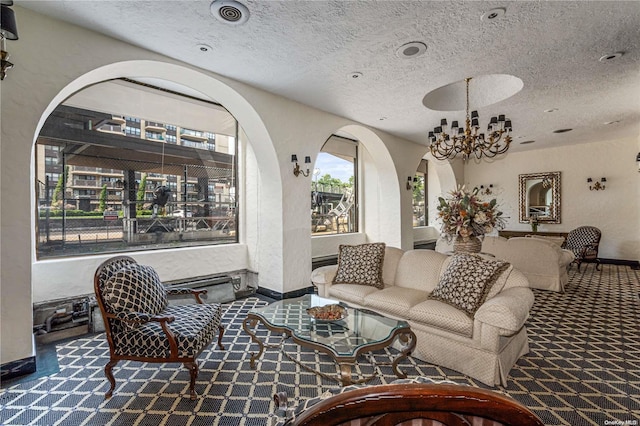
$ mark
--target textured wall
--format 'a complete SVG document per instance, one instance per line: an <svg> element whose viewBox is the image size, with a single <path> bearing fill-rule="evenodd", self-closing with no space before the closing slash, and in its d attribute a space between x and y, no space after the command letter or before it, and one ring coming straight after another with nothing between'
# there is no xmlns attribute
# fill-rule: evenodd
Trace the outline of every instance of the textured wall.
<svg viewBox="0 0 640 426"><path fill-rule="evenodd" d="M561 224L540 225L539 231L560 231L567 232L581 225L592 225L602 229L599 257L632 260L640 260L640 174L634 158L640 150L640 140L628 139L624 140L608 141L508 154L501 159L492 163L469 163L465 168L465 180L470 186L495 184L495 194L509 219L506 229L530 231L529 224L519 224L518 195L519 174L561 171ZM606 190L590 191L587 182L588 176L598 181L601 177L607 177Z"/></svg>

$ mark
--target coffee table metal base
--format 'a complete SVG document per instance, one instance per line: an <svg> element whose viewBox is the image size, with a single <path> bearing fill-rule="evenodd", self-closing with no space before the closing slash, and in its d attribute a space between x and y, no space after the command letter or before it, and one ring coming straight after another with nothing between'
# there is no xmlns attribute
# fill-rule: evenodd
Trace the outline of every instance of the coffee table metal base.
<svg viewBox="0 0 640 426"><path fill-rule="evenodd" d="M407 378L406 374L398 367L399 362L410 355L416 344L416 337L409 327L398 329L386 339L371 345L363 346L352 356L340 356L321 345L316 345L305 340L296 339L288 329L274 326L264 321L261 317L249 313L243 323L243 329L251 338L252 342L258 344L259 349L257 353L251 353L250 363L251 368L255 369L255 362L263 353L265 348L282 348L286 339L290 338L299 345L320 351L329 355L338 364L338 373L336 378L305 365L282 350L283 354L303 368L329 380L333 380L344 386L365 383L378 376L375 372L371 375L356 380L352 380L352 366L356 364L357 357L361 354L375 350L387 348L393 344L397 339L401 345L399 354L389 363L384 364L372 362L372 366L381 365L391 365L395 375L400 378ZM268 345L259 339L254 331L257 327L258 321L271 331L281 333L287 336L277 345L272 344Z"/></svg>

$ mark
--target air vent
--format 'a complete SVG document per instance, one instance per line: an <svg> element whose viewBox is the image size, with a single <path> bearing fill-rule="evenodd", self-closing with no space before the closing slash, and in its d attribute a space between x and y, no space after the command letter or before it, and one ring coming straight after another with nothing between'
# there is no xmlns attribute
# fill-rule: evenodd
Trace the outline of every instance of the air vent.
<svg viewBox="0 0 640 426"><path fill-rule="evenodd" d="M567 129L562 129L554 130L553 133L563 133L568 132L574 130L570 128L565 128Z"/></svg>
<svg viewBox="0 0 640 426"><path fill-rule="evenodd" d="M210 10L215 18L222 22L233 25L240 25L246 22L249 17L249 11L246 6L238 2L231 0L216 0L211 3Z"/></svg>

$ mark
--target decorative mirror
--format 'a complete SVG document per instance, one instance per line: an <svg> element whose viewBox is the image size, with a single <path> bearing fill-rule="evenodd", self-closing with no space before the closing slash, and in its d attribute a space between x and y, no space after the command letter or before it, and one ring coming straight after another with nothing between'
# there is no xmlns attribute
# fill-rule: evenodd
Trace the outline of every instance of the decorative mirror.
<svg viewBox="0 0 640 426"><path fill-rule="evenodd" d="M519 175L519 219L520 223L529 223L531 218L536 217L539 223L544 223L557 224L561 223L560 208L560 172L549 172L547 173L541 173L523 174Z"/></svg>

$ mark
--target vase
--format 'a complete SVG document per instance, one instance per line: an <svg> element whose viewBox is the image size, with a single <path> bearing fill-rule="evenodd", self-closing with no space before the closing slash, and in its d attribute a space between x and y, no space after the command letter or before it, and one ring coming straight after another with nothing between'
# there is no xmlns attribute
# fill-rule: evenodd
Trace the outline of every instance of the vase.
<svg viewBox="0 0 640 426"><path fill-rule="evenodd" d="M453 249L454 253L478 253L481 251L482 243L477 236L473 236L467 237L457 236L455 240L453 245Z"/></svg>

